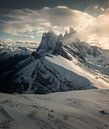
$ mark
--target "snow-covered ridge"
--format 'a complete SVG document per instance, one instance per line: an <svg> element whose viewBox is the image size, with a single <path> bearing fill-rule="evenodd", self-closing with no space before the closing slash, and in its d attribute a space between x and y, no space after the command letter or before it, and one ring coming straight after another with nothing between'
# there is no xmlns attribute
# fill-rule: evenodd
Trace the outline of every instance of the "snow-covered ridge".
<svg viewBox="0 0 109 129"><path fill-rule="evenodd" d="M37 60L33 62L29 65L23 69L19 72L20 77L16 81L21 83L21 81L23 85L28 88L27 85L29 85L29 89L30 91L26 90L29 92L42 93L46 93L59 91L63 91L84 89L88 89L93 88L94 84L93 84L87 79L83 76L78 73L74 70L77 67L73 68L75 67L71 67L74 66L72 62L72 66L71 65L69 61L64 58L60 56L58 57L46 57L40 60ZM70 69L69 67L70 65ZM29 69L31 70L28 70ZM19 89L20 91L20 88Z"/></svg>

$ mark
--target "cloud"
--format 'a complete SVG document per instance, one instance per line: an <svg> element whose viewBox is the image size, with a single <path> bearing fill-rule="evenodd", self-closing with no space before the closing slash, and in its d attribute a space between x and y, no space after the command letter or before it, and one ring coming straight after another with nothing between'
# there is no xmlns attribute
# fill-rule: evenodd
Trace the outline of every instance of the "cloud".
<svg viewBox="0 0 109 129"><path fill-rule="evenodd" d="M92 28L90 28L92 33L93 33L99 36L109 36L109 14L105 14L98 16L95 20L93 26L92 24Z"/></svg>
<svg viewBox="0 0 109 129"><path fill-rule="evenodd" d="M82 35L81 37L84 37L86 41L90 42L94 42L99 44L100 45L105 48L109 48L109 9L105 9L103 13L103 14L100 15L94 18L91 24L88 25L84 30L84 34L85 36Z"/></svg>
<svg viewBox="0 0 109 129"><path fill-rule="evenodd" d="M3 19L0 25L0 30L5 32L14 34L24 32L36 30L38 31L45 30L47 31L53 28L54 29L58 31L58 29L63 31L67 27L71 27L71 26L78 29L81 28L78 26L82 26L82 25L84 22L85 21L82 19L89 20L93 17L85 13L80 11L74 10L71 9L65 6L56 6L58 7L51 8L45 7L40 10L24 9L17 9L9 11L9 13L1 13ZM8 19L10 20L7 20Z"/></svg>
<svg viewBox="0 0 109 129"><path fill-rule="evenodd" d="M22 35L27 36L34 37L34 35L40 34L47 31L52 30L59 34L60 33L64 33L67 28L69 27L73 27L78 33L79 38L83 41L92 42L108 42L109 38L109 9L105 9L101 7L97 6L94 6L95 11L97 9L101 10L100 11L100 14L97 16L96 17L83 11L74 10L68 7L64 6L56 6L58 7L48 8L50 7L45 7L39 10L25 9L14 9L7 12L6 11L0 12L0 31L12 34L13 35Z"/></svg>

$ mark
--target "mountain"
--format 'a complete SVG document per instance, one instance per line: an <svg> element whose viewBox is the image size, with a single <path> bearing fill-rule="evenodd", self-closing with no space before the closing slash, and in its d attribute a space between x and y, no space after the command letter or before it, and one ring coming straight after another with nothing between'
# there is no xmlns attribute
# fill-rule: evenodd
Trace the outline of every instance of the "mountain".
<svg viewBox="0 0 109 129"><path fill-rule="evenodd" d="M31 53L32 52L27 49L23 47L18 47L8 46L7 44L1 43L0 48L0 91L6 91L4 90L8 91L11 84L9 83L11 83L10 80L12 78L13 74L16 70L15 68L18 63L24 60L29 57L29 56ZM8 83L8 87L7 85Z"/></svg>
<svg viewBox="0 0 109 129"><path fill-rule="evenodd" d="M42 58L38 60L38 59L35 60L25 67L18 72L16 76L17 76L17 78L14 85L16 86L13 88L18 90L15 92L21 92L22 94L22 91L29 93L48 93L60 91L76 90L83 89L88 89L93 88L93 85L89 80L78 73L76 72L75 68L78 68L73 63L64 58L60 56L56 57L57 56L53 56L51 57L47 56L43 58Z"/></svg>
<svg viewBox="0 0 109 129"><path fill-rule="evenodd" d="M48 32L43 34L41 42L39 46L36 50L29 54L27 58L24 59L19 61L12 70L13 74L10 79L9 82L11 82L10 87L8 84L8 90L5 90L10 92L29 93L39 93L43 94L47 93L63 91L77 90L97 88L109 88L109 52L108 50L104 50L96 46L91 46L90 44L83 42L79 41L77 37L76 36L76 31L70 27L70 31L65 33L65 35L59 34L61 35L57 35L53 32ZM7 89L7 85L5 88Z"/></svg>

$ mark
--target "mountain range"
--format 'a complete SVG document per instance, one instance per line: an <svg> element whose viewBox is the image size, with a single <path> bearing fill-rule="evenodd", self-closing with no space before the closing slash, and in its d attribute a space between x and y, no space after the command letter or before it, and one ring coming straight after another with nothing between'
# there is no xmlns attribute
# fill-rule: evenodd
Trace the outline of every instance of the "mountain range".
<svg viewBox="0 0 109 129"><path fill-rule="evenodd" d="M74 90L98 89L104 88L108 89L109 87L109 51L100 48L79 40L78 39L76 35L76 31L72 28L70 28L70 31L65 33L65 35L59 34L61 35L58 35L51 31L52 32L47 32L42 35L42 39L40 44L36 49L31 51L30 49L20 46L7 46L7 44L0 43L0 90L1 92L16 93L34 93L43 94L55 92L69 91Z"/></svg>

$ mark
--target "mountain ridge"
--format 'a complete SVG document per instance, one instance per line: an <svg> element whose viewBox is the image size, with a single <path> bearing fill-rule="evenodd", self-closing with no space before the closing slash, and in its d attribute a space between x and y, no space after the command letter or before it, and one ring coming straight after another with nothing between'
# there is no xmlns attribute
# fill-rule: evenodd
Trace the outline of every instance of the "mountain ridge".
<svg viewBox="0 0 109 129"><path fill-rule="evenodd" d="M65 91L69 90L75 90L93 88L108 88L109 79L108 75L109 75L108 67L109 61L109 57L108 59L109 54L107 51L103 50L102 49L95 46L91 46L87 43L83 42L81 42L78 40L73 40L72 35L75 36L76 32L74 29L70 28L70 31L65 33L65 35L57 35L53 32L48 32L43 34L41 42L38 48L36 48L36 51L34 51L25 59L19 62L15 67L16 70L11 79L12 82L11 91L12 92L27 93L25 92L32 93L47 93L60 91L64 91L65 90L61 88L61 85L65 88L64 82L65 80L63 79L61 84L60 81L56 79L56 76L51 72L50 72L48 68L51 67L51 70L55 70L60 79L64 77L65 79L65 74L61 74L65 71L67 74L69 69L71 73L72 79L73 80L69 80L70 76L66 82L69 82L69 85L71 85L70 89L68 85ZM85 81L81 86L81 82L79 82L74 87L73 83L75 84L78 79L79 76L81 76L81 80L83 77L85 80ZM60 68L58 70L58 63L60 64ZM80 75L74 79L75 74L76 75ZM63 70L65 65L67 69ZM86 73L88 74L88 76L83 74ZM46 65L46 61L47 63L47 67L45 67ZM69 64L73 66L74 67L69 66ZM44 77L46 74L47 78ZM74 71L76 70L74 69L80 69L78 70ZM38 76L37 74L38 71ZM45 81L46 83L43 82ZM50 83L51 85L48 84Z"/></svg>

